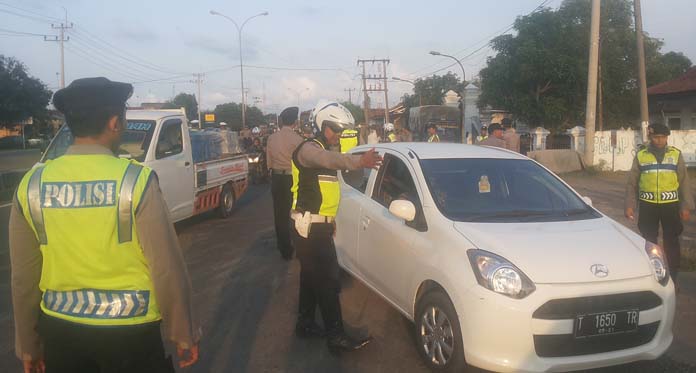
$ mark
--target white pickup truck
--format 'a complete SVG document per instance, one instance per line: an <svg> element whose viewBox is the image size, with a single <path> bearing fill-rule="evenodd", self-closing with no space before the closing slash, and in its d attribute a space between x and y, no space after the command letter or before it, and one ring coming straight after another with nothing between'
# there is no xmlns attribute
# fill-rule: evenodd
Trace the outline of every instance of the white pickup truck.
<svg viewBox="0 0 696 373"><path fill-rule="evenodd" d="M128 110L126 114L127 123L118 156L126 158L132 158L152 168L156 173L173 221L179 221L204 212L216 209L220 216L227 217L231 214L235 201L239 199L246 189L248 182L248 160L245 154L234 155L222 154L210 156L208 149L195 148L203 145L193 144L184 109L178 110ZM73 141L73 137L68 127L63 125L43 155L41 162L54 159L64 154ZM194 162L194 158L211 159ZM195 132L194 136L201 135Z"/></svg>

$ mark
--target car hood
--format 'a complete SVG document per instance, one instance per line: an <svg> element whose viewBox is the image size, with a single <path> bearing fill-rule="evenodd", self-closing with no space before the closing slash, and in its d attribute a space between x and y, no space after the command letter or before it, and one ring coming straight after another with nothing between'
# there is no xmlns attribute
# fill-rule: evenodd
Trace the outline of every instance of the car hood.
<svg viewBox="0 0 696 373"><path fill-rule="evenodd" d="M532 223L479 223L455 222L454 228L478 248L501 256L510 261L521 270L535 283L569 283L611 281L652 275L650 265L644 250L644 241L634 233L608 218L604 218L575 221ZM604 277L596 276L592 267L596 264L604 265L608 270L608 275Z"/></svg>

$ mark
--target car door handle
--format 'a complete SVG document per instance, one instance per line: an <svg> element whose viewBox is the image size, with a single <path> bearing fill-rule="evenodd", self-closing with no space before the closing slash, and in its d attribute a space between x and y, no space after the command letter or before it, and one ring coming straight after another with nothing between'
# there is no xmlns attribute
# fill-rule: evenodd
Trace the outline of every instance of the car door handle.
<svg viewBox="0 0 696 373"><path fill-rule="evenodd" d="M371 221L369 217L364 217L361 222L362 228L364 230L366 230L368 227Z"/></svg>
<svg viewBox="0 0 696 373"><path fill-rule="evenodd" d="M185 168L186 167L190 166L191 163L187 161L184 163Z"/></svg>

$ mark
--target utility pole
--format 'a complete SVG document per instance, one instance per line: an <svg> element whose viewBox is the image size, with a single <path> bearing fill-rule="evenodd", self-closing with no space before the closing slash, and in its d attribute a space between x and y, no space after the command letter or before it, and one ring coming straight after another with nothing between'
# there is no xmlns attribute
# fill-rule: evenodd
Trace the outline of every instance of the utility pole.
<svg viewBox="0 0 696 373"><path fill-rule="evenodd" d="M352 92L357 90L354 88L347 88L349 89L344 89L345 92L348 92L348 100L352 105Z"/></svg>
<svg viewBox="0 0 696 373"><path fill-rule="evenodd" d="M638 60L638 76L640 100L641 124L642 139L644 143L647 143L647 128L649 124L649 118L646 75L645 55L644 46L644 37L642 25L642 17L640 0L634 0L634 10L637 46Z"/></svg>
<svg viewBox="0 0 696 373"><path fill-rule="evenodd" d="M586 166L592 166L594 159L594 143L597 99L598 68L599 54L599 37L601 0L592 0L591 32L590 39L590 46L588 68L588 80L586 110L585 135L585 150L584 155Z"/></svg>
<svg viewBox="0 0 696 373"><path fill-rule="evenodd" d="M73 27L73 24L68 24L67 17L67 11L64 7L65 13L65 23L61 23L60 25L56 25L52 24L51 27L54 29L59 29L61 33L57 36L51 38L44 36L44 41L54 41L59 43L60 55L60 89L65 88L65 74L64 51L64 42L69 41L69 37L65 38L65 30Z"/></svg>
<svg viewBox="0 0 696 373"><path fill-rule="evenodd" d="M387 66L391 61L388 59L360 59L356 62L362 66L363 89L365 104L364 103L365 118L366 123L369 123L369 111L368 107L369 103L369 92L384 92L385 102L385 124L389 122L389 106L388 102L387 75ZM377 68L378 73L367 75L366 72L366 63L377 64L382 64ZM377 85L370 84L368 87L367 82L369 81L378 81Z"/></svg>
<svg viewBox="0 0 696 373"><path fill-rule="evenodd" d="M369 96L367 92L366 75L366 71L364 63L362 63L362 82L363 96L364 104L363 102L364 117L365 123L368 128L369 128L369 107L370 101ZM358 61L358 64L360 64L360 61Z"/></svg>
<svg viewBox="0 0 696 373"><path fill-rule="evenodd" d="M202 78L205 75L201 73L196 73L198 74L193 74L196 79L192 82L197 84L198 95L197 97L198 119L198 124L200 130L202 127L202 117L201 113L202 107L201 90L201 86L203 81Z"/></svg>

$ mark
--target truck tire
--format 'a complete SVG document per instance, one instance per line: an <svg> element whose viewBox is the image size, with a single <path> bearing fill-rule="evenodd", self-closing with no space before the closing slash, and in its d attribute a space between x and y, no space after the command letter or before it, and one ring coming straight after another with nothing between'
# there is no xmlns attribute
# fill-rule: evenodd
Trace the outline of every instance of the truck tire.
<svg viewBox="0 0 696 373"><path fill-rule="evenodd" d="M419 353L432 372L464 372L467 368L464 353L460 324L454 307L448 296L442 290L433 290L424 295L418 304L414 321L416 342Z"/></svg>
<svg viewBox="0 0 696 373"><path fill-rule="evenodd" d="M220 196L219 205L217 209L218 215L222 218L228 218L232 213L235 203L235 194L231 185L232 184L228 183L223 186Z"/></svg>

